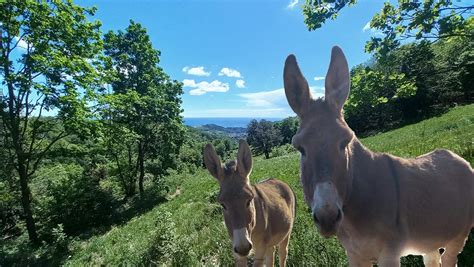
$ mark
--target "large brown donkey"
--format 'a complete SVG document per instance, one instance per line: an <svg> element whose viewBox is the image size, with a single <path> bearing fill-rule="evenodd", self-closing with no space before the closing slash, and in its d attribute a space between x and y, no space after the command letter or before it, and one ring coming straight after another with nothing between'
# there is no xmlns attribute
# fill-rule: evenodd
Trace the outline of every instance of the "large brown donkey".
<svg viewBox="0 0 474 267"><path fill-rule="evenodd" d="M462 249L469 231L474 225L474 173L469 163L457 155L447 150L437 150L413 159L405 159L382 153L374 153L364 147L344 120L342 110L349 93L350 81L348 65L342 50L338 47L334 47L325 81L325 99L313 99L307 83L298 66L295 58L292 54L286 59L284 71L284 81L286 97L291 107L300 119L300 126L291 143L301 152L301 178L306 202L311 208L314 221L320 233L324 236L336 235L347 252L350 266L371 266L374 262L383 267L400 265L400 257L409 254L422 254L426 266L455 266L458 254ZM439 248L445 248L444 254L440 257Z"/></svg>
<svg viewBox="0 0 474 267"><path fill-rule="evenodd" d="M253 246L254 250L254 266L263 266L264 262L268 266L273 266L275 245L278 245L280 266L285 266L288 249L288 245L295 215L295 197L290 187L283 182L276 179L269 179L251 186L248 179L252 169L252 157L250 149L246 141L240 140L237 161L229 161L223 166L211 143L205 146L204 153L205 164L211 175L216 178L220 186L220 191L217 199L222 204L225 223L233 244L233 252L237 266L247 266L247 257Z"/></svg>

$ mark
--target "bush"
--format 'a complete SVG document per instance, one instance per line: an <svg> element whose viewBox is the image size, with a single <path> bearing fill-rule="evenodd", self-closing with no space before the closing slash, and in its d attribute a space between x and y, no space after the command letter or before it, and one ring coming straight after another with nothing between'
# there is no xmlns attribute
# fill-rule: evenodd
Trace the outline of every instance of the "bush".
<svg viewBox="0 0 474 267"><path fill-rule="evenodd" d="M296 153L296 149L290 144L287 144L280 146L273 149L270 155L270 158L272 158L286 155Z"/></svg>
<svg viewBox="0 0 474 267"><path fill-rule="evenodd" d="M40 232L44 239L53 242L58 232L52 229L58 229L68 235L76 235L88 228L102 224L109 219L112 209L112 196L100 187L99 179L93 176L84 175L83 168L75 164L57 164L53 167L45 167L39 170L32 182L32 190L35 197L35 214L39 217L37 221L41 223L40 228Z"/></svg>

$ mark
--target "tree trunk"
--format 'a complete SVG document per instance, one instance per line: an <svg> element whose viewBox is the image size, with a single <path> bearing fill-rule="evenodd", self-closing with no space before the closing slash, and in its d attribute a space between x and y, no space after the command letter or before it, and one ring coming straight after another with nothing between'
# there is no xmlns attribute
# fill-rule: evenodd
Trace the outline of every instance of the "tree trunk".
<svg viewBox="0 0 474 267"><path fill-rule="evenodd" d="M129 180L129 184L127 190L127 197L131 197L131 196L135 195L136 185L136 170L137 168L133 166L135 164L132 164L133 160L132 159L132 146L130 145L128 145L128 173L127 173Z"/></svg>
<svg viewBox="0 0 474 267"><path fill-rule="evenodd" d="M142 194L144 193L144 189L143 185L145 173L144 162L144 149L142 144L139 144L138 158L139 162L139 188L140 194Z"/></svg>
<svg viewBox="0 0 474 267"><path fill-rule="evenodd" d="M16 159L17 161L16 166L19 175L21 195L21 201L23 210L25 217L25 221L30 241L34 244L38 244L38 238L35 224L31 208L31 194L28 182L27 158L25 158L25 153L23 149L20 128L20 116L21 104L15 104L15 96L13 83L7 82L9 100L8 98L8 111L12 142L15 150ZM10 79L10 70L9 61L7 60L4 64L4 74L7 81ZM8 58L7 54L4 58ZM18 110L18 112L14 111Z"/></svg>
<svg viewBox="0 0 474 267"><path fill-rule="evenodd" d="M27 171L23 163L19 163L19 177L20 181L21 197L22 207L24 212L26 225L30 241L35 244L38 244L38 238L35 224L31 208L31 198L30 200L31 194L30 189L28 183L28 178Z"/></svg>

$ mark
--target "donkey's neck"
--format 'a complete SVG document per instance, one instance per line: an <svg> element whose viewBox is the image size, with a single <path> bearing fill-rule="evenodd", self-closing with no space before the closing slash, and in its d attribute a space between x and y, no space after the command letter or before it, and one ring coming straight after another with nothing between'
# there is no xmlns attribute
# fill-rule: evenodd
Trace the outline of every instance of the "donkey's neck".
<svg viewBox="0 0 474 267"><path fill-rule="evenodd" d="M396 222L398 221L398 216L399 188L397 174L394 169L394 158L387 154L373 152L368 149L356 138L351 147L351 151L349 157L349 173L348 177L352 178L349 195L344 204L345 214L348 220L356 224L361 223L367 224L368 220L374 219L378 221L382 218L389 218Z"/></svg>
<svg viewBox="0 0 474 267"><path fill-rule="evenodd" d="M265 200L260 190L257 186L253 185L253 189L255 193L255 196L253 200L254 205L255 209L255 226L251 237L253 242L257 241L257 242L261 240L263 238L263 234L265 231L268 225L267 217L265 216L264 215L264 210L266 205Z"/></svg>

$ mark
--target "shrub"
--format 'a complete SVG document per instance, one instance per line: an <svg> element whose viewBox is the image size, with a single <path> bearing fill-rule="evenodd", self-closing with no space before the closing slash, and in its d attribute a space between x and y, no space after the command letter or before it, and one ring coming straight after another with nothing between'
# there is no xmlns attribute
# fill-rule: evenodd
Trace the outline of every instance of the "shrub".
<svg viewBox="0 0 474 267"><path fill-rule="evenodd" d="M102 224L109 219L112 207L112 197L100 187L99 181L96 177L85 175L81 166L74 164L57 164L53 167L44 167L40 169L32 182L33 195L35 196L35 213L39 218L41 233L46 240L53 241L55 235L52 229L58 229L68 235L76 235L90 227Z"/></svg>
<svg viewBox="0 0 474 267"><path fill-rule="evenodd" d="M273 149L270 155L270 158L272 158L287 155L289 154L296 153L296 149L290 144L286 144L281 146L280 146Z"/></svg>

